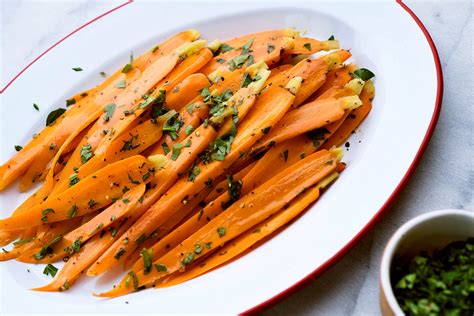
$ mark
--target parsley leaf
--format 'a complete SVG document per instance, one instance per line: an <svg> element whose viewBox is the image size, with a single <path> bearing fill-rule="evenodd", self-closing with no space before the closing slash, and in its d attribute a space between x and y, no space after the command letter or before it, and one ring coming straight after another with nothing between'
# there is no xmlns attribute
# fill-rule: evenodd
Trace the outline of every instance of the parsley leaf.
<svg viewBox="0 0 474 316"><path fill-rule="evenodd" d="M48 114L46 121L46 126L49 126L55 123L56 119L60 117L62 114L66 112L66 109L62 108L57 108L59 109L54 110Z"/></svg>
<svg viewBox="0 0 474 316"><path fill-rule="evenodd" d="M44 276L45 275L49 275L53 277L54 278L58 271L58 268L55 267L51 264L47 264L47 265L43 271Z"/></svg>
<svg viewBox="0 0 474 316"><path fill-rule="evenodd" d="M375 74L371 71L365 68L361 68L354 71L353 76L356 78L358 78L364 81L370 80L371 78L375 77Z"/></svg>

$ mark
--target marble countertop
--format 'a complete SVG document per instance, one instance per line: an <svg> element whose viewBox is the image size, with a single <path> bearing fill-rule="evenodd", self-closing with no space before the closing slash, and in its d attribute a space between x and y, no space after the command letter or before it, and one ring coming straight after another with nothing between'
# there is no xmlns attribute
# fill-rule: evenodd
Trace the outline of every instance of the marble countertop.
<svg viewBox="0 0 474 316"><path fill-rule="evenodd" d="M405 1L427 27L437 46L443 68L445 85L441 116L431 141L415 173L392 207L369 234L340 261L319 278L287 299L266 311L268 315L308 314L315 315L380 315L378 301L378 271L383 248L393 232L407 220L421 213L444 208L457 208L474 210L473 195L474 182L473 151L473 53L473 6L471 1ZM15 0L1 2L0 21L1 46L0 83L2 87L22 68L58 40L81 25L123 1L37 1Z"/></svg>

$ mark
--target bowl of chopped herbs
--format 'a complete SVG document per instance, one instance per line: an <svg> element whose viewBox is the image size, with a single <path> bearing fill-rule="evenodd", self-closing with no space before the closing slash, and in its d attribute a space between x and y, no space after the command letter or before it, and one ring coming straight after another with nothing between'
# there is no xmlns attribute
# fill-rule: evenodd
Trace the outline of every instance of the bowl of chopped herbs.
<svg viewBox="0 0 474 316"><path fill-rule="evenodd" d="M474 315L474 211L458 210L443 210L423 214L410 220L398 229L388 242L382 258L380 281L380 304L383 315L429 315L470 316Z"/></svg>

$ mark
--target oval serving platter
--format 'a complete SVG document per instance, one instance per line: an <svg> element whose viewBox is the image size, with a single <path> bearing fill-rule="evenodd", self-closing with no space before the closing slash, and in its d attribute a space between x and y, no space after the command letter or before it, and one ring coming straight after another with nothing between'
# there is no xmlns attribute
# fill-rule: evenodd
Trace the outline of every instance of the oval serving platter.
<svg viewBox="0 0 474 316"><path fill-rule="evenodd" d="M351 145L343 160L349 164L341 176L302 217L253 252L221 268L178 286L157 290L147 290L111 300L98 299L90 294L108 288L114 280L107 278L80 280L68 293L43 293L28 290L47 282L47 276L42 275L43 265L28 265L11 262L0 262L0 313L99 313L103 312L126 313L204 313L215 312L238 313L258 311L279 300L322 272L345 254L377 220L407 181L428 142L439 115L442 92L442 75L436 50L426 30L403 3L384 1L374 3L353 1L337 2L276 3L264 1L242 3L220 2L182 3L162 2L128 3L74 33L34 62L4 90L0 97L1 162L12 154L16 144L24 144L44 123L46 112L63 105L69 96L99 82L101 70L109 73L126 63L130 50L137 55L172 34L188 28L196 28L207 39L225 39L238 35L270 29L289 27L307 31L307 35L323 40L334 34L344 48L350 48L355 62L372 70L376 75L375 84L377 93L372 112L349 141ZM0 195L1 216L6 217L25 197L14 186ZM42 104L41 115L32 108L32 103ZM80 65L85 71L74 73L71 68Z"/></svg>

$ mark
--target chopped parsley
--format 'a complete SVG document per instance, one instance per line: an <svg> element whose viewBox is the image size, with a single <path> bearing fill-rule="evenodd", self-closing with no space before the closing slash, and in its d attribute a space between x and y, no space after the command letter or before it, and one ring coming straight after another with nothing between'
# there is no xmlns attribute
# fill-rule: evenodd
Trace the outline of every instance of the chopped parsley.
<svg viewBox="0 0 474 316"><path fill-rule="evenodd" d="M143 273L144 271L144 275L146 275L150 272L151 272L152 267L153 255L153 251L152 249L148 250L144 248L140 251L143 261L144 267Z"/></svg>
<svg viewBox="0 0 474 316"><path fill-rule="evenodd" d="M474 237L467 240L454 242L443 248L434 251L431 255L423 252L407 261L394 262L392 266L391 277L394 293L401 308L407 315L473 315L474 309Z"/></svg>
<svg viewBox="0 0 474 316"><path fill-rule="evenodd" d="M73 204L69 210L68 213L68 218L72 218L76 216L77 208L76 204Z"/></svg>
<svg viewBox="0 0 474 316"><path fill-rule="evenodd" d="M194 259L194 253L190 252L191 253L188 253L186 257L182 260L182 264L185 265L189 265Z"/></svg>
<svg viewBox="0 0 474 316"><path fill-rule="evenodd" d="M87 144L85 145L83 145L80 152L81 160L82 164L86 163L88 161L92 158L93 154L91 145Z"/></svg>
<svg viewBox="0 0 474 316"><path fill-rule="evenodd" d="M185 129L185 132L188 137L194 130L194 127L191 125L187 125Z"/></svg>
<svg viewBox="0 0 474 316"><path fill-rule="evenodd" d="M375 75L372 71L371 71L365 68L360 68L356 70L355 70L353 74L353 77L358 78L364 81L367 81L376 76Z"/></svg>
<svg viewBox="0 0 474 316"><path fill-rule="evenodd" d="M81 248L81 238L77 238L70 246L68 246L63 250L66 252L70 255L72 255L79 252Z"/></svg>
<svg viewBox="0 0 474 316"><path fill-rule="evenodd" d="M119 260L122 255L125 254L126 250L123 248L121 248L115 253L114 258L117 260Z"/></svg>
<svg viewBox="0 0 474 316"><path fill-rule="evenodd" d="M305 48L309 51L313 50L312 49L312 47L311 43L307 42L309 43L306 43L302 46Z"/></svg>
<svg viewBox="0 0 474 316"><path fill-rule="evenodd" d="M248 59L250 55L246 54L248 55L241 55L237 56L228 62L229 66L229 69L232 71L236 69L240 69L247 60Z"/></svg>
<svg viewBox="0 0 474 316"><path fill-rule="evenodd" d="M47 264L44 270L43 269L43 274L45 275L49 275L54 278L58 271L58 268L57 268L51 264Z"/></svg>
<svg viewBox="0 0 474 316"><path fill-rule="evenodd" d="M138 283L138 278L134 271L129 271L125 280L125 286L128 287L129 287L131 279L133 282L133 286L135 291L136 289L137 291L139 282Z"/></svg>
<svg viewBox="0 0 474 316"><path fill-rule="evenodd" d="M167 155L170 151L170 149L166 142L165 142L160 146L162 146L164 154Z"/></svg>
<svg viewBox="0 0 474 316"><path fill-rule="evenodd" d="M171 137L172 140L176 140L178 138L178 134L179 130L184 123L184 122L180 117L178 113L177 113L171 117L167 120L163 126L163 132L167 134Z"/></svg>
<svg viewBox="0 0 474 316"><path fill-rule="evenodd" d="M126 85L126 80L124 79L122 80L121 80L116 84L116 88L121 89L125 89Z"/></svg>
<svg viewBox="0 0 474 316"><path fill-rule="evenodd" d="M83 71L84 70L80 67L74 67L71 69L77 72Z"/></svg>
<svg viewBox="0 0 474 316"><path fill-rule="evenodd" d="M66 100L66 106L68 107L76 103L76 100L74 98Z"/></svg>
<svg viewBox="0 0 474 316"><path fill-rule="evenodd" d="M224 53L230 51L234 49L234 48L228 45L228 44L222 43L218 51L218 54Z"/></svg>
<svg viewBox="0 0 474 316"><path fill-rule="evenodd" d="M245 45L241 47L242 51L241 53L242 55L247 54L252 51L250 49L255 39L256 38L251 38Z"/></svg>
<svg viewBox="0 0 474 316"><path fill-rule="evenodd" d="M46 126L49 126L55 123L56 119L60 117L65 111L66 113L66 109L62 108L58 108L58 109L51 111L48 115L46 121Z"/></svg>
<svg viewBox="0 0 474 316"><path fill-rule="evenodd" d="M122 72L123 73L128 73L133 67L133 65L129 63L128 63L123 67Z"/></svg>
<svg viewBox="0 0 474 316"><path fill-rule="evenodd" d="M47 214L51 213L55 213L53 209L49 208L42 211L43 216L41 217L41 221L43 222L47 221Z"/></svg>
<svg viewBox="0 0 474 316"><path fill-rule="evenodd" d="M216 62L221 63L221 64L226 62L226 60L222 58L218 58L217 57Z"/></svg>
<svg viewBox="0 0 474 316"><path fill-rule="evenodd" d="M34 110L35 108L38 112L39 110L39 106L35 103L33 103Z"/></svg>
<svg viewBox="0 0 474 316"><path fill-rule="evenodd" d="M69 183L69 187L71 187L78 183L80 180L77 174L78 173L74 173L68 177Z"/></svg>
<svg viewBox="0 0 474 316"><path fill-rule="evenodd" d="M168 270L166 266L162 264L154 264L155 268L157 272L167 272Z"/></svg>
<svg viewBox="0 0 474 316"><path fill-rule="evenodd" d="M335 40L335 39L334 35L332 35L327 39L330 40Z"/></svg>
<svg viewBox="0 0 474 316"><path fill-rule="evenodd" d="M62 238L62 236L57 236L57 237L53 239L50 243L43 246L39 252L34 255L35 259L38 260L43 259L46 255L51 254L53 250L51 247L53 245L59 242Z"/></svg>
<svg viewBox="0 0 474 316"><path fill-rule="evenodd" d="M275 46L273 44L269 43L267 45L267 53L270 53L275 50Z"/></svg>
<svg viewBox="0 0 474 316"><path fill-rule="evenodd" d="M194 182L196 178L199 174L200 172L200 168L196 165L195 165L190 169L188 177L188 181L193 182Z"/></svg>
<svg viewBox="0 0 474 316"><path fill-rule="evenodd" d="M326 134L331 134L331 132L327 129L323 127L314 130L307 133L307 136L312 140L313 144L313 146L317 148L318 147L326 140Z"/></svg>
<svg viewBox="0 0 474 316"><path fill-rule="evenodd" d="M116 107L116 104L112 103L110 103L104 107L104 112L105 114L103 118L105 122L108 122L113 115L115 111Z"/></svg>
<svg viewBox="0 0 474 316"><path fill-rule="evenodd" d="M202 252L203 248L200 244L195 244L195 246L194 253L196 254L200 254Z"/></svg>
<svg viewBox="0 0 474 316"><path fill-rule="evenodd" d="M220 238L221 236L221 239L224 235L225 237L226 231L225 227L219 227L217 230L217 232Z"/></svg>
<svg viewBox="0 0 474 316"><path fill-rule="evenodd" d="M24 147L17 145L15 145L14 147L17 152L18 152Z"/></svg>
<svg viewBox="0 0 474 316"><path fill-rule="evenodd" d="M263 134L266 134L270 131L271 127L272 126L267 126L269 127L266 127L262 129L261 130Z"/></svg>

